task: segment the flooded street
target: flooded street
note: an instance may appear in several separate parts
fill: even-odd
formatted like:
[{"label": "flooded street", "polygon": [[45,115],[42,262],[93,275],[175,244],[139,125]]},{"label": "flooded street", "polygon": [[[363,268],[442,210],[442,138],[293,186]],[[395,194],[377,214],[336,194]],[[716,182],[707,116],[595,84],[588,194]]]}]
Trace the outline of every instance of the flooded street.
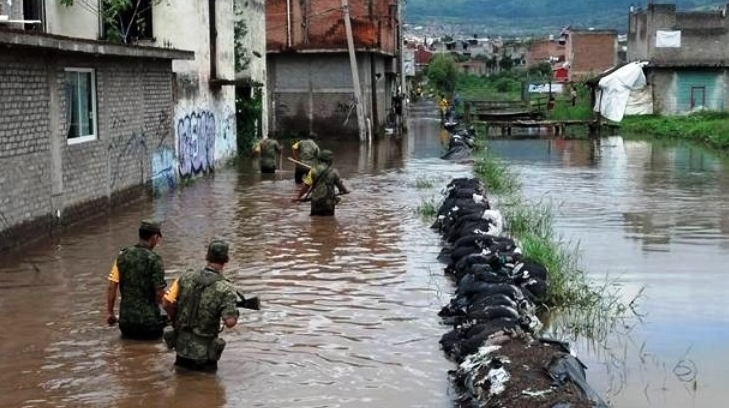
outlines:
[{"label": "flooded street", "polygon": [[[285,172],[269,177],[258,174],[254,164],[245,162],[148,202],[141,202],[77,226],[61,235],[0,259],[0,407],[361,407],[452,408],[447,371],[453,368],[437,344],[447,330],[436,314],[451,297],[453,288],[436,259],[441,247],[440,238],[415,211],[423,201],[432,199],[451,178],[470,175],[470,166],[440,161],[442,134],[432,106],[421,106],[431,117],[413,115],[408,136],[373,145],[321,143],[335,152],[335,164],[352,194],[343,197],[335,218],[309,217],[309,204],[294,204],[293,164],[285,163]],[[717,407],[729,397],[725,384],[729,372],[729,298],[723,294],[729,256],[729,162],[693,148],[665,146],[613,137],[594,141],[532,140],[491,141],[489,148],[510,163],[520,175],[526,197],[553,202],[558,232],[580,245],[583,268],[597,280],[614,279],[622,284],[621,294],[628,301],[644,287],[639,306],[643,321],[611,334],[604,346],[580,338],[575,344],[577,354],[588,366],[587,381],[618,408],[651,407]],[[174,355],[160,343],[121,341],[117,328],[103,324],[108,270],[119,248],[135,242],[139,220],[151,217],[163,220],[164,240],[160,249],[169,282],[186,269],[203,267],[207,242],[215,236],[231,241],[231,260],[225,274],[247,294],[261,297],[262,311],[243,311],[238,326],[223,333],[228,343],[216,375],[175,372]]]},{"label": "flooded street", "polygon": [[674,408],[723,406],[729,397],[726,380],[729,376],[729,298],[725,296],[724,284],[729,272],[729,160],[696,149],[677,145],[662,145],[611,137],[597,141],[531,140],[494,141],[489,145],[497,155],[507,160],[520,175],[524,194],[532,200],[553,204],[557,232],[574,243],[579,243],[582,269],[600,282],[617,280],[624,300],[629,301],[644,287],[637,311],[644,315],[641,322],[611,334],[605,346],[582,340],[575,344],[578,356],[588,365],[588,381],[603,395],[608,393],[615,408],[654,407]]},{"label": "flooded street", "polygon": [[[53,240],[36,244],[14,255],[3,257],[0,271],[0,407],[361,407],[365,406],[446,408],[452,406],[447,372],[452,367],[439,348],[438,339],[448,329],[439,325],[438,310],[450,299],[452,288],[435,259],[441,248],[439,238],[415,212],[423,196],[433,196],[451,177],[467,175],[468,166],[455,166],[439,160],[440,136],[436,120],[419,120],[409,137],[359,149],[361,144],[323,145],[335,151],[335,164],[352,194],[343,197],[335,218],[310,218],[308,204],[290,204],[296,190],[291,163],[283,165],[289,172],[263,179],[250,162],[218,171],[214,178],[204,179],[148,203],[136,203],[111,215],[84,223]],[[163,220],[164,240],[159,250],[164,260],[167,280],[172,280],[188,267],[203,267],[206,245],[212,237],[223,237],[231,241],[231,261],[225,274],[247,294],[261,297],[261,312],[244,310],[239,325],[223,334],[228,343],[216,375],[176,373],[173,367],[174,355],[161,344],[121,341],[117,328],[104,325],[105,292],[110,265],[119,248],[135,242],[139,220],[148,216]],[[429,190],[415,187],[424,176],[437,180]]]}]

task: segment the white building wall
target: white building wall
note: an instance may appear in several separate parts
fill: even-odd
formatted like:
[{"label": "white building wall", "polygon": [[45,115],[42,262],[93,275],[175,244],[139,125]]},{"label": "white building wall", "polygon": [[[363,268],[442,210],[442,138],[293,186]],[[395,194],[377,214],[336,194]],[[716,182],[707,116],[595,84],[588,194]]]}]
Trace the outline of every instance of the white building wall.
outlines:
[{"label": "white building wall", "polygon": [[50,0],[45,2],[46,14],[46,19],[45,23],[46,31],[51,34],[95,40],[100,39],[100,20],[98,11],[100,0],[77,0],[73,6],[67,7],[62,5],[56,0]]},{"label": "white building wall", "polygon": [[[192,51],[196,54],[194,60],[184,61],[173,61],[173,70],[176,78],[175,89],[174,126],[176,154],[180,177],[188,177],[207,171],[236,154],[235,93],[233,86],[225,86],[215,89],[211,89],[210,40],[208,1],[198,0],[185,0],[173,2],[163,2],[153,8],[154,29],[157,45]],[[215,17],[217,29],[217,79],[234,79],[233,0],[215,0]]]},{"label": "white building wall", "polygon": [[262,113],[261,134],[267,136],[269,131],[268,120],[268,90],[266,76],[266,29],[265,6],[264,0],[234,0],[236,4],[236,8],[242,12],[239,17],[242,18],[247,28],[247,35],[241,39],[241,43],[246,51],[250,61],[248,68],[241,72],[236,72],[236,78],[244,78],[248,77],[257,82],[263,84],[262,89]]}]

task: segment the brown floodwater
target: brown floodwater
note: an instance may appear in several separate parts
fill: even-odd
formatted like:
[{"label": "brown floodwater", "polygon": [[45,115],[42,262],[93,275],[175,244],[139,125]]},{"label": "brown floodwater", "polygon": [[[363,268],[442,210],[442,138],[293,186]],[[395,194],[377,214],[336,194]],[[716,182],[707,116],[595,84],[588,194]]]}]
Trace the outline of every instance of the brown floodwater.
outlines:
[{"label": "brown floodwater", "polygon": [[[352,193],[344,197],[334,218],[310,218],[308,204],[290,204],[295,192],[291,162],[284,165],[286,171],[269,178],[258,174],[253,163],[243,163],[148,202],[135,203],[107,217],[92,219],[51,240],[34,244],[1,260],[0,273],[0,407],[364,407],[452,407],[447,371],[453,368],[439,349],[438,339],[448,329],[440,325],[437,312],[450,299],[452,288],[435,259],[440,249],[439,238],[415,211],[425,197],[433,197],[451,177],[465,175],[470,168],[439,161],[440,135],[436,120],[418,119],[408,137],[390,139],[369,147],[358,143],[324,145],[336,151],[335,163]],[[228,344],[216,375],[177,373],[173,366],[174,355],[161,344],[120,340],[117,328],[103,325],[104,296],[109,268],[118,249],[135,241],[138,221],[149,216],[163,220],[164,241],[159,249],[170,281],[186,269],[203,267],[206,243],[215,236],[231,241],[231,261],[225,272],[245,293],[261,297],[262,311],[244,311],[237,327],[223,333]],[[431,187],[422,189],[422,177],[435,177]]]},{"label": "brown floodwater", "polygon": [[[533,201],[552,206],[557,233],[580,249],[580,266],[598,284],[608,283],[608,291],[617,290],[625,304],[643,290],[637,301],[638,317],[619,324],[602,340],[579,338],[574,344],[577,354],[588,366],[588,381],[617,408],[653,407],[674,408],[709,408],[726,406],[729,399],[729,298],[726,294],[725,279],[729,279],[729,159],[697,148],[678,144],[662,144],[626,139],[617,136],[593,140],[516,140],[491,142],[490,147],[497,155],[505,159],[520,176],[524,194]],[[554,333],[564,332],[560,327],[551,327]]]},{"label": "brown floodwater", "polygon": [[[0,407],[438,407],[453,406],[447,371],[454,368],[439,349],[438,340],[448,329],[440,324],[437,313],[454,291],[436,258],[442,243],[416,211],[423,201],[432,200],[451,178],[470,175],[470,166],[439,161],[443,139],[433,106],[417,106],[407,136],[371,145],[332,143],[336,164],[352,194],[344,196],[335,218],[310,218],[307,204],[291,205],[295,189],[291,164],[273,178],[257,174],[254,163],[243,163],[148,202],[137,203],[74,227],[62,235],[0,258]],[[519,174],[528,198],[553,202],[557,232],[580,245],[582,266],[596,281],[613,280],[626,301],[644,289],[637,308],[643,317],[619,326],[600,343],[581,337],[573,340],[578,355],[588,366],[588,382],[617,408],[650,407],[717,407],[729,398],[729,301],[723,285],[729,267],[729,162],[699,149],[612,138],[589,141],[539,140],[492,141],[489,148],[508,161]],[[174,355],[158,343],[121,341],[116,328],[102,324],[108,269],[118,249],[134,242],[139,219],[151,217],[163,219],[164,241],[160,248],[169,281],[186,269],[202,267],[206,243],[215,236],[231,241],[232,260],[225,273],[245,292],[262,298],[262,311],[244,311],[238,326],[223,333],[228,343],[216,375],[178,372],[173,368]],[[549,330],[560,336],[560,326]]]}]

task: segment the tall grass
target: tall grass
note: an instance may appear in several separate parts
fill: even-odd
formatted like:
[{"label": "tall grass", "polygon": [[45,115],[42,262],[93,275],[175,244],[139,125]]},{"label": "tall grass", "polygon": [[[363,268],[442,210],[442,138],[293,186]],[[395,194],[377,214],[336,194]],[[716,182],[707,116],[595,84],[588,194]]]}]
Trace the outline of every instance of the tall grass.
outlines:
[{"label": "tall grass", "polygon": [[545,266],[549,272],[547,306],[559,308],[565,316],[570,316],[566,321],[571,333],[589,336],[605,336],[631,313],[636,299],[627,304],[621,300],[619,291],[613,290],[619,286],[614,281],[597,282],[587,277],[583,271],[579,269],[579,245],[565,240],[560,236],[556,235],[553,226],[553,208],[552,203],[542,201],[534,203],[526,201],[521,195],[521,188],[516,175],[511,172],[505,164],[488,154],[483,154],[475,162],[474,171],[487,187],[487,193],[494,206],[502,212],[505,220],[506,232],[518,241],[525,257]]},{"label": "tall grass", "polygon": [[706,145],[712,148],[723,150],[729,150],[729,112],[699,112],[688,115],[682,116],[665,116],[653,115],[631,116],[625,117],[620,125],[621,135],[625,137],[643,137],[647,136],[659,139],[680,139]]},{"label": "tall grass", "polygon": [[504,194],[512,194],[520,189],[517,179],[510,172],[508,168],[500,163],[493,155],[486,151],[481,151],[474,160],[473,165],[473,171],[484,183],[487,187],[487,193]]},{"label": "tall grass", "polygon": [[432,218],[436,215],[438,210],[439,204],[438,200],[434,196],[429,198],[422,198],[421,202],[415,210],[416,213],[423,218],[428,219]]}]

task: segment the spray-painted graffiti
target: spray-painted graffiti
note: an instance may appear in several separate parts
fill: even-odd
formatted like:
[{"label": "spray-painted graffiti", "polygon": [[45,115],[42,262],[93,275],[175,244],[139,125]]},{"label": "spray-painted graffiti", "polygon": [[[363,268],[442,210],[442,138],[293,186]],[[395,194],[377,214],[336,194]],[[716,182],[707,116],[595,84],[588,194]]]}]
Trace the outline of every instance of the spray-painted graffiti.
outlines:
[{"label": "spray-painted graffiti", "polygon": [[179,119],[177,126],[178,149],[179,161],[179,172],[182,177],[186,177],[203,172],[213,171],[215,162],[216,121],[213,113],[205,111],[194,112]]},{"label": "spray-painted graffiti", "polygon": [[148,150],[147,143],[147,136],[141,132],[132,132],[128,137],[113,138],[107,147],[109,158],[107,165],[109,168],[110,190],[115,191],[118,182],[123,178],[123,172],[129,171],[131,167],[123,164],[126,159],[137,164],[138,171],[142,180],[144,179],[144,166],[143,162],[147,155]]},{"label": "spray-painted graffiti", "polygon": [[230,114],[225,120],[220,123],[220,134],[216,142],[215,149],[216,147],[216,157],[220,158],[228,156],[236,149],[236,137],[235,128],[236,130],[235,115]]},{"label": "spray-painted graffiti", "polygon": [[175,164],[174,152],[172,149],[165,147],[161,147],[156,150],[152,156],[152,185],[155,193],[159,193],[168,189],[170,190],[175,188],[175,174],[174,170]]}]

